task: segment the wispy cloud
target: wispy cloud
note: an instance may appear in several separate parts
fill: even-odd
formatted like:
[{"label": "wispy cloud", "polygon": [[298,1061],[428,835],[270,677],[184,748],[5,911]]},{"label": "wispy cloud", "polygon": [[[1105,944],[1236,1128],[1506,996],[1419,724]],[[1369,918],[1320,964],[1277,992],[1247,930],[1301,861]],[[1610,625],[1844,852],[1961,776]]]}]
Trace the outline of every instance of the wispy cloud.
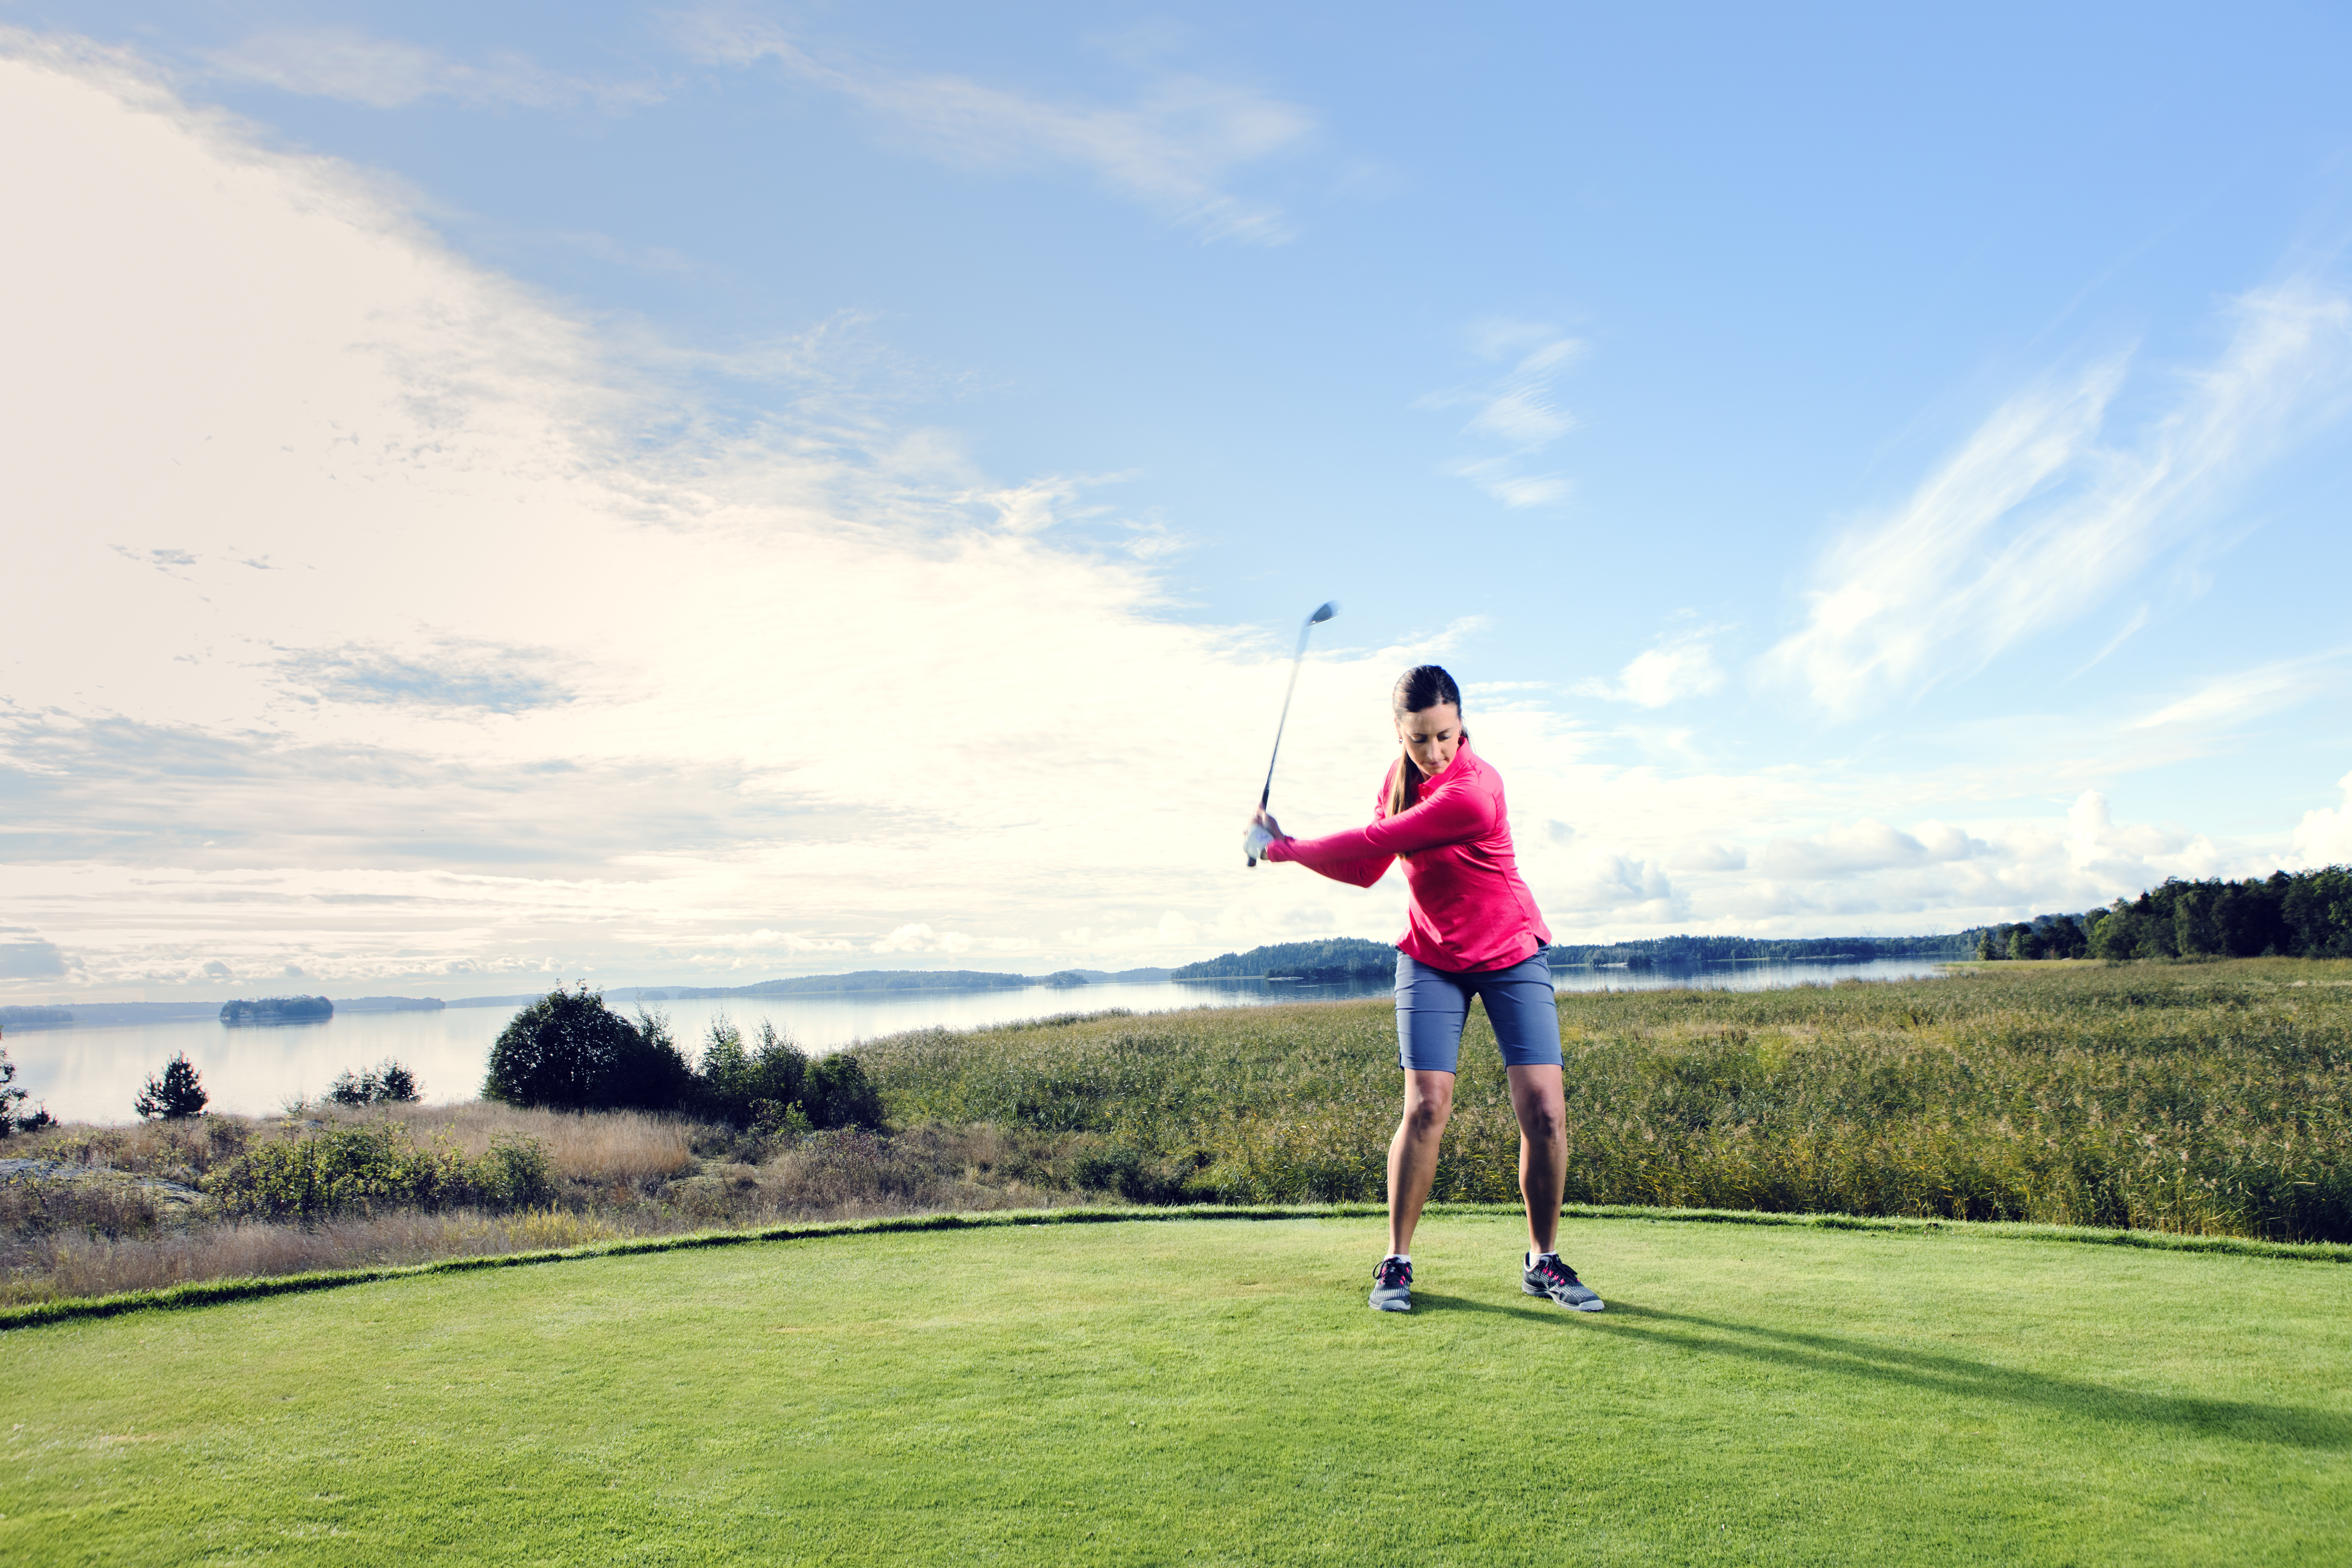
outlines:
[{"label": "wispy cloud", "polygon": [[348,29],[287,29],[257,35],[230,48],[208,53],[206,59],[223,76],[306,96],[321,97],[378,109],[402,108],[428,99],[443,99],[478,107],[562,108],[583,103],[613,112],[660,100],[665,89],[651,81],[595,81],[549,70],[523,56],[503,52],[478,65],[456,60],[427,47]]},{"label": "wispy cloud", "polygon": [[684,23],[679,37],[689,52],[704,60],[742,66],[769,61],[795,78],[840,94],[873,114],[898,138],[922,155],[968,168],[1060,163],[1088,169],[1110,189],[1209,237],[1272,245],[1293,238],[1296,226],[1276,205],[1242,195],[1230,187],[1237,172],[1309,142],[1318,127],[1310,111],[1249,89],[1191,74],[1160,74],[1129,104],[1063,104],[953,75],[898,73],[817,57],[790,35],[764,22],[708,13]]},{"label": "wispy cloud", "polygon": [[2252,290],[2235,301],[2233,339],[2214,363],[2187,375],[2171,409],[2121,445],[2101,442],[2109,410],[2126,381],[2127,363],[2115,359],[2021,393],[2001,407],[1888,519],[1862,529],[1826,552],[1806,625],[1765,656],[1762,674],[1800,687],[1832,715],[1852,715],[1889,698],[1918,693],[1954,671],[1976,668],[2028,637],[2079,616],[2213,517],[2227,487],[2342,409],[2352,360],[2352,300],[2306,282]]},{"label": "wispy cloud", "polygon": [[2130,721],[2128,729],[2138,731],[2176,727],[2212,729],[2234,725],[2303,702],[2341,684],[2345,651],[2336,650],[2273,663],[2207,679],[2193,691]]},{"label": "wispy cloud", "polygon": [[278,661],[278,668],[292,688],[322,700],[377,704],[406,704],[509,713],[570,700],[572,695],[549,666],[562,662],[542,650],[444,638],[430,648],[405,655],[391,649],[353,645],[296,651]]},{"label": "wispy cloud", "polygon": [[1470,407],[1472,412],[1462,432],[1484,450],[1454,461],[1447,471],[1471,481],[1510,508],[1535,506],[1561,500],[1570,492],[1570,482],[1557,471],[1539,471],[1535,465],[1539,454],[1578,426],[1575,416],[1559,405],[1557,380],[1583,353],[1583,344],[1546,323],[1490,318],[1474,325],[1469,334],[1471,350],[1481,359],[1507,366],[1489,382],[1424,396],[1418,405],[1430,408]]},{"label": "wispy cloud", "polygon": [[1677,635],[1633,658],[1613,681],[1595,679],[1580,681],[1572,689],[1580,694],[1650,708],[1661,707],[1682,698],[1708,694],[1722,686],[1724,675],[1713,654],[1712,638],[1724,628],[1708,626]]}]

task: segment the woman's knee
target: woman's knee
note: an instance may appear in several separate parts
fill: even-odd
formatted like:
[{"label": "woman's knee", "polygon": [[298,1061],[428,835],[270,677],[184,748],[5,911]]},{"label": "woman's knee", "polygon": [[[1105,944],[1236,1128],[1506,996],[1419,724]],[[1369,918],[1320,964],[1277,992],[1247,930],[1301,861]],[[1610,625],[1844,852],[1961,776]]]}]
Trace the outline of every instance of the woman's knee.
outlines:
[{"label": "woman's knee", "polygon": [[1453,1094],[1453,1083],[1451,1074],[1408,1074],[1403,1104],[1403,1121],[1415,1131],[1440,1132],[1450,1120]]}]

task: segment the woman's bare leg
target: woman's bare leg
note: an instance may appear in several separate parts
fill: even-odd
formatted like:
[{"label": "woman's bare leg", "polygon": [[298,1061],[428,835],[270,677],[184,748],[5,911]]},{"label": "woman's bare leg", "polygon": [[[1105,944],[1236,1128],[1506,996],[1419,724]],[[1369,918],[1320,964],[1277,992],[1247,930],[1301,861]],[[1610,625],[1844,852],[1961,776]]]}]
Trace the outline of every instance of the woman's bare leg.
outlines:
[{"label": "woman's bare leg", "polygon": [[1454,1073],[1431,1070],[1406,1070],[1402,1115],[1388,1155],[1390,1249],[1392,1254],[1409,1254],[1412,1238],[1431,1188],[1444,1131],[1450,1116],[1454,1082]]},{"label": "woman's bare leg", "polygon": [[1566,1173],[1562,1068],[1557,1065],[1509,1066],[1507,1071],[1512,1101],[1522,1133],[1519,1164],[1520,1184],[1527,1214],[1531,1250],[1540,1254],[1555,1251]]}]

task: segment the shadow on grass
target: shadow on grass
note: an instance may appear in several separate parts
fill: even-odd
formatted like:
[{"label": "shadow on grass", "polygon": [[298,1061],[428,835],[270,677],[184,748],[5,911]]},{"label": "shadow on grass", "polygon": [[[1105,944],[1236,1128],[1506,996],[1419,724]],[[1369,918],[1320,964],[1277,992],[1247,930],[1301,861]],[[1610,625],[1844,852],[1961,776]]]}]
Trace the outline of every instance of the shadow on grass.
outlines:
[{"label": "shadow on grass", "polygon": [[[2286,1405],[2144,1394],[1941,1353],[1906,1350],[1843,1336],[1778,1330],[1612,1301],[1604,1314],[1550,1314],[1581,1319],[1595,1330],[1706,1354],[1731,1356],[1810,1373],[1864,1378],[1934,1394],[1977,1399],[1997,1399],[2105,1423],[2186,1429],[2193,1433],[2304,1448],[2339,1451],[2352,1448],[2352,1417]],[[1541,1316],[1523,1309],[1461,1301],[1470,1310]]]},{"label": "shadow on grass", "polygon": [[1415,1289],[1412,1295],[1413,1316],[1422,1316],[1433,1312],[1461,1311],[1550,1321],[1568,1316],[1586,1316],[1581,1313],[1570,1314],[1557,1308],[1493,1302]]}]

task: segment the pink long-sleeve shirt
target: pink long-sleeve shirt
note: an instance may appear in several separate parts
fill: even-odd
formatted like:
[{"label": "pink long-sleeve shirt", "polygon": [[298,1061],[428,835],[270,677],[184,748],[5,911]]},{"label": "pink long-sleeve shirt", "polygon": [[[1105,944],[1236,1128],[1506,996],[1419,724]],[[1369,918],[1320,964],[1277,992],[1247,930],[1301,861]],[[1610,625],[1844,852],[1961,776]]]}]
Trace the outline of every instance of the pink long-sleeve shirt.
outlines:
[{"label": "pink long-sleeve shirt", "polygon": [[1516,865],[1501,779],[1475,754],[1465,738],[1449,766],[1423,783],[1416,804],[1391,816],[1386,805],[1392,772],[1383,782],[1370,826],[1308,839],[1282,837],[1266,846],[1265,859],[1299,862],[1326,876],[1365,888],[1379,882],[1394,858],[1403,858],[1409,889],[1408,928],[1397,946],[1417,961],[1452,972],[1508,968],[1549,946],[1551,935]]}]

